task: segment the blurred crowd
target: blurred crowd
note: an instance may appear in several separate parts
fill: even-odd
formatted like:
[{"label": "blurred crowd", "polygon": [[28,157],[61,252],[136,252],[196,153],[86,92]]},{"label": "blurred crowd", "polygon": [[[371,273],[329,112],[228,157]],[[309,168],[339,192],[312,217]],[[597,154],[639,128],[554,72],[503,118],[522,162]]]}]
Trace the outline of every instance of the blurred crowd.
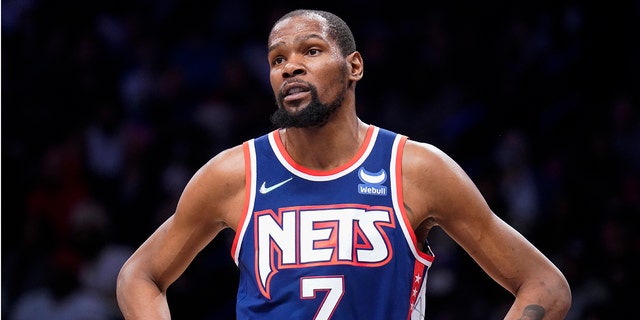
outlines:
[{"label": "blurred crowd", "polygon": [[[192,174],[217,152],[273,129],[268,118],[276,107],[268,80],[266,41],[271,24],[282,14],[300,4],[286,1],[121,0],[101,1],[2,0],[2,319],[121,319],[115,300],[115,278],[123,262],[173,210],[181,191]],[[329,10],[343,17],[352,28],[365,63],[365,77],[358,85],[358,112],[363,120],[438,146],[459,162],[480,188],[493,210],[526,236],[564,272],[572,286],[573,304],[567,319],[618,319],[633,314],[634,295],[639,282],[640,227],[640,0],[588,4],[580,1],[461,2],[453,1],[423,2],[345,0],[321,2],[309,7]],[[511,296],[485,275],[446,235],[437,230],[429,237],[437,259],[429,273],[427,319],[498,319],[508,307]],[[229,251],[234,233],[228,229],[201,253],[184,275],[169,290],[169,299],[175,319],[233,319],[237,272]]]}]

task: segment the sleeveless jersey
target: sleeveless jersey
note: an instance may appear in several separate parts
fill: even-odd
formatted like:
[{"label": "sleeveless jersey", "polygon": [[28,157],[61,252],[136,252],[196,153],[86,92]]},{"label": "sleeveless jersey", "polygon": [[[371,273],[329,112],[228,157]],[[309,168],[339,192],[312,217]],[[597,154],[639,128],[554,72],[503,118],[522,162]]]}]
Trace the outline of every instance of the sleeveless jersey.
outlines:
[{"label": "sleeveless jersey", "polygon": [[247,182],[246,199],[244,212],[236,231],[231,253],[240,270],[236,312],[237,319],[309,319],[355,320],[424,319],[426,275],[435,256],[418,250],[415,237],[402,203],[401,168],[403,148],[407,137],[370,124],[365,140],[355,157],[343,166],[329,171],[310,170],[299,165],[286,152],[277,130],[243,143]]}]

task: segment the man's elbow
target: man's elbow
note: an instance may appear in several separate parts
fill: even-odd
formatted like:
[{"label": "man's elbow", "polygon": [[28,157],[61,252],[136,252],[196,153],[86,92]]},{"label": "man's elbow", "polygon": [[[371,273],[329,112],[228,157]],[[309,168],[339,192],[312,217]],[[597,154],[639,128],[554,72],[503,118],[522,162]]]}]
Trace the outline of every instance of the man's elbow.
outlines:
[{"label": "man's elbow", "polygon": [[556,297],[555,302],[556,306],[560,313],[566,316],[571,306],[572,302],[572,295],[570,286],[568,282],[564,276],[561,276],[557,281],[556,287],[554,291]]},{"label": "man's elbow", "polygon": [[123,296],[126,291],[127,293],[127,286],[129,285],[130,271],[126,262],[121,268],[118,274],[116,281],[116,296],[118,301],[120,301],[125,296]]}]

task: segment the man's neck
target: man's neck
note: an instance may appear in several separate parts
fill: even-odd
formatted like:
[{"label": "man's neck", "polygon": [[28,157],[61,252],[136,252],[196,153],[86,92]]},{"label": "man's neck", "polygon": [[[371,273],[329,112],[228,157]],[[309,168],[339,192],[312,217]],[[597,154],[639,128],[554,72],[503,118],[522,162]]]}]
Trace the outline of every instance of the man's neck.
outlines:
[{"label": "man's neck", "polygon": [[305,167],[313,170],[326,171],[336,168],[346,163],[356,155],[364,140],[369,126],[361,121],[357,117],[350,121],[331,121],[322,127],[300,128],[289,128],[280,130],[280,137],[287,152],[297,163]]}]

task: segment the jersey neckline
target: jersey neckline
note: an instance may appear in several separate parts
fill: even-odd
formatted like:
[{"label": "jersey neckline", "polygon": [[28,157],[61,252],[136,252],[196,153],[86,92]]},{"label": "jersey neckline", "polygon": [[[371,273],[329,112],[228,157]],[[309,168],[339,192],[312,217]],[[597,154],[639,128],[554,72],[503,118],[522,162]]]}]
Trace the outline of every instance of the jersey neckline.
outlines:
[{"label": "jersey neckline", "polygon": [[377,135],[379,129],[373,125],[369,125],[364,140],[356,154],[351,159],[341,166],[328,170],[316,170],[305,167],[297,163],[289,154],[286,150],[277,129],[273,131],[269,134],[269,140],[276,155],[281,163],[290,171],[294,174],[309,179],[314,180],[318,179],[323,180],[330,180],[344,175],[356,169],[364,161],[374,145]]}]

